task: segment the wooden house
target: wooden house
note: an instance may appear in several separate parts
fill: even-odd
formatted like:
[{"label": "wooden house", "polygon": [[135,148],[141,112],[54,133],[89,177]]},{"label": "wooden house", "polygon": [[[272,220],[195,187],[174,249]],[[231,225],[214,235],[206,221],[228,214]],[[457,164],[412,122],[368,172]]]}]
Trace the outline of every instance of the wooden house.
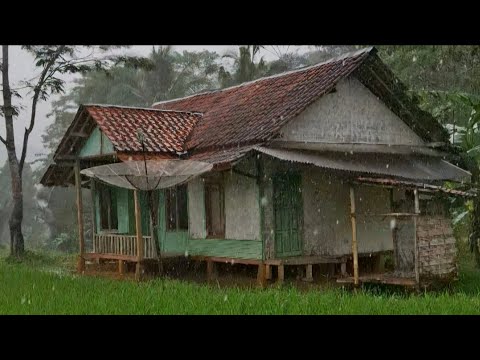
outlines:
[{"label": "wooden house", "polygon": [[[272,267],[279,280],[283,280],[285,265],[304,265],[306,279],[311,279],[314,265],[324,263],[333,264],[346,282],[376,281],[418,285],[424,278],[454,278],[456,274],[456,249],[449,218],[441,204],[441,196],[472,196],[469,192],[444,188],[444,182],[468,183],[471,174],[458,167],[450,146],[448,134],[432,116],[418,108],[407,95],[405,87],[379,58],[373,47],[337,57],[316,65],[227,88],[153,104],[151,109],[104,105],[81,105],[55,153],[54,164],[49,167],[41,181],[44,186],[76,185],[79,195],[82,189],[92,189],[95,225],[93,239],[83,240],[82,218],[79,214],[80,238],[80,270],[85,259],[102,258],[138,263],[156,256],[144,194],[106,185],[83,177],[79,171],[98,165],[135,160],[190,159],[213,163],[213,170],[183,185],[157,191],[159,248],[164,256],[187,256],[208,261],[210,270],[214,262],[240,263],[258,265],[259,281],[272,278]],[[362,261],[373,257],[377,262],[376,270],[381,271],[386,254],[392,254],[395,264],[395,273],[375,275],[362,272]],[[144,151],[135,134],[140,127],[145,133]],[[135,221],[135,202],[139,208],[139,220]]]}]

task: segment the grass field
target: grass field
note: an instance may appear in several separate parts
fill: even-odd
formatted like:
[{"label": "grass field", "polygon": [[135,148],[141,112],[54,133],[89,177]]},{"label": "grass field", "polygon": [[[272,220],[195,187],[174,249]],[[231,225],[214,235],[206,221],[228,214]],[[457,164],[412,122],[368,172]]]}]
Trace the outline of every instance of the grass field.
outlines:
[{"label": "grass field", "polygon": [[332,288],[304,291],[291,286],[281,288],[271,287],[265,290],[230,287],[221,288],[176,280],[154,280],[142,283],[72,275],[74,258],[61,255],[48,255],[30,254],[24,262],[20,263],[7,260],[5,250],[0,257],[0,314],[480,314],[480,271],[474,270],[472,257],[463,248],[461,252],[460,273],[460,280],[448,291],[415,294],[376,288],[364,289],[355,293],[341,288]]}]

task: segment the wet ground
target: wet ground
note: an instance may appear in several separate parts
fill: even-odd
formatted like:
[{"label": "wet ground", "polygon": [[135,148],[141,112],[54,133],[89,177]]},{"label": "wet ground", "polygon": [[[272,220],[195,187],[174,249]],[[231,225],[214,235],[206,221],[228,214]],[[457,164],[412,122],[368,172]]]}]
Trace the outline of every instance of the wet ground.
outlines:
[{"label": "wet ground", "polygon": [[[215,274],[210,283],[207,279],[206,270],[206,263],[202,261],[189,261],[186,259],[182,258],[165,261],[164,266],[164,273],[167,278],[201,284],[207,284],[220,287],[258,288],[257,277],[257,271],[258,267],[253,265],[234,264],[215,263]],[[299,289],[307,290],[317,288],[334,287],[341,286],[335,282],[337,274],[333,275],[326,266],[320,265],[313,265],[313,281],[309,282],[302,280],[304,277],[305,266],[285,266],[285,279],[284,286],[294,286]],[[115,279],[131,281],[135,281],[135,263],[127,264],[124,275],[118,272],[118,262],[114,262],[106,262],[99,264],[93,262],[86,265],[85,275],[92,276],[106,277]],[[158,266],[155,264],[147,264],[144,280],[148,281],[158,277]],[[272,287],[278,286],[277,280],[276,267],[272,267],[272,280],[269,280],[267,286]]]}]

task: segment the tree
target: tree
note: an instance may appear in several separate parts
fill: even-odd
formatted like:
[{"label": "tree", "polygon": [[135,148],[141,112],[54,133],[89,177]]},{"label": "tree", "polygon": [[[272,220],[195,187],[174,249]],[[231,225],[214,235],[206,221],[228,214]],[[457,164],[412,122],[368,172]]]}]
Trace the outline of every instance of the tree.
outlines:
[{"label": "tree", "polygon": [[266,63],[262,56],[257,64],[255,61],[257,56],[263,46],[257,45],[248,45],[246,46],[240,46],[237,53],[229,52],[222,57],[226,58],[230,58],[234,60],[234,71],[233,75],[222,66],[219,69],[218,77],[222,88],[249,81],[256,79],[265,75],[267,68]]},{"label": "tree", "polygon": [[[20,96],[17,90],[11,87],[9,76],[9,45],[2,45],[2,64],[1,62],[3,104],[0,108],[0,114],[5,120],[6,138],[0,137],[0,141],[6,146],[11,180],[12,200],[12,209],[9,221],[11,256],[21,257],[25,250],[22,226],[24,212],[23,205],[22,178],[28,146],[29,137],[34,128],[36,117],[37,102],[46,100],[53,94],[60,94],[64,92],[64,82],[59,76],[63,74],[85,73],[94,69],[107,71],[111,66],[122,64],[135,67],[150,65],[144,58],[115,56],[94,57],[92,52],[85,56],[80,55],[83,49],[94,50],[93,46],[82,47],[65,45],[27,46],[22,47],[35,57],[35,66],[41,70],[39,76],[33,80],[24,82],[24,87],[32,91],[31,99],[30,120],[29,125],[24,132],[20,158],[17,157],[13,120],[19,113],[19,108],[13,104],[13,99]],[[97,48],[103,52],[111,48],[102,46]]]}]

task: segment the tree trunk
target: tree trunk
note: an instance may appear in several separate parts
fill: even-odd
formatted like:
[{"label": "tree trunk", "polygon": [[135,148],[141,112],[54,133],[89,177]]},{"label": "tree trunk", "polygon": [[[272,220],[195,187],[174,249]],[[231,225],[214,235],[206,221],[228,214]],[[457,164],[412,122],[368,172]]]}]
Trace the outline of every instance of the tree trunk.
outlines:
[{"label": "tree trunk", "polygon": [[12,95],[9,82],[9,76],[8,69],[9,65],[8,46],[3,44],[2,49],[2,79],[3,107],[6,129],[6,138],[4,143],[7,150],[9,166],[11,178],[13,207],[9,222],[11,242],[11,255],[18,257],[23,255],[24,251],[24,241],[22,232],[23,210],[22,175],[22,170],[16,155],[14,136],[13,118],[14,114],[14,109],[12,105]]},{"label": "tree trunk", "polygon": [[[469,245],[470,249],[474,254],[477,269],[480,268],[480,199],[478,196],[473,198],[473,203],[474,207],[473,212],[471,219],[471,230],[469,238]],[[475,160],[467,154],[463,154],[462,159],[466,168],[470,171],[472,175],[471,180],[471,185],[477,189],[480,189],[480,171],[479,166]]]},{"label": "tree trunk", "polygon": [[17,180],[20,187],[20,191],[16,193],[13,193],[13,207],[9,222],[11,241],[11,255],[17,257],[21,257],[24,253],[24,240],[22,232],[23,210],[23,194],[21,190],[21,180],[19,177],[16,179],[12,179],[12,182]]}]

